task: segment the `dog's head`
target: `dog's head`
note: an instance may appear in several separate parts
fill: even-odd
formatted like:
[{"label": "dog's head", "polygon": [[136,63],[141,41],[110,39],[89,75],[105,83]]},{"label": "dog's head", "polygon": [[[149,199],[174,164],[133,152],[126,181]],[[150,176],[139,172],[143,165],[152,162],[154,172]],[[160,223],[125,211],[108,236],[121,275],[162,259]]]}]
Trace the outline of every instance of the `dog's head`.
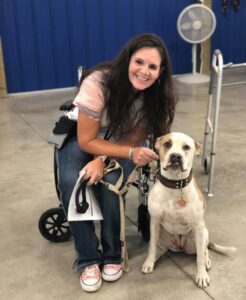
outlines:
[{"label": "dog's head", "polygon": [[194,142],[194,140],[186,134],[178,132],[173,132],[160,137],[156,141],[155,147],[159,153],[160,161],[160,171],[162,175],[170,179],[182,179],[187,177],[190,173],[192,167],[193,161],[194,156],[200,153],[200,145]]}]

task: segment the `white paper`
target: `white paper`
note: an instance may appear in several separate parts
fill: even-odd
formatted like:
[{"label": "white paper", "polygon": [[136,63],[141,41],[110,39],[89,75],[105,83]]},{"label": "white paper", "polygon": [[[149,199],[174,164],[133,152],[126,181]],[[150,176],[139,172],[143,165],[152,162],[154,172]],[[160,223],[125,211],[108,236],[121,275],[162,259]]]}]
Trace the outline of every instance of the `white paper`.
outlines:
[{"label": "white paper", "polygon": [[[71,196],[68,211],[68,221],[75,221],[96,220],[102,220],[103,218],[98,202],[94,194],[92,189],[88,186],[86,186],[86,199],[89,205],[88,210],[84,213],[78,213],[76,209],[76,204],[75,200],[76,192],[85,173],[86,172],[81,172],[79,177],[75,185]],[[82,200],[82,193],[80,193],[79,197],[79,201],[81,204]]]}]

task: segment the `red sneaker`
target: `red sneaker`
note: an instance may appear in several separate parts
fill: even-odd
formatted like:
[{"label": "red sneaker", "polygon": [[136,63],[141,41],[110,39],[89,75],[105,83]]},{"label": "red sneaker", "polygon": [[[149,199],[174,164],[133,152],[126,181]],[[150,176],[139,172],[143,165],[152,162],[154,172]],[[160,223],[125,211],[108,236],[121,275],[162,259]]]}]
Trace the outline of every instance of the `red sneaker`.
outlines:
[{"label": "red sneaker", "polygon": [[87,292],[94,292],[100,289],[102,283],[101,274],[99,267],[97,264],[95,264],[85,268],[82,272],[81,276],[80,277],[80,283],[83,290]]},{"label": "red sneaker", "polygon": [[122,268],[120,264],[105,264],[102,271],[102,278],[106,281],[115,281],[119,279],[122,275]]}]

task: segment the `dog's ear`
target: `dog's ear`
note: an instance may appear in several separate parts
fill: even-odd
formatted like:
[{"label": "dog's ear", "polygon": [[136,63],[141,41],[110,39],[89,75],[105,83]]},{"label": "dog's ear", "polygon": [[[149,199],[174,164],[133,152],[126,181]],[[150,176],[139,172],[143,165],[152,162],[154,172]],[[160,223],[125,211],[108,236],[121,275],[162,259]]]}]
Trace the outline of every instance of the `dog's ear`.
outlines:
[{"label": "dog's ear", "polygon": [[159,152],[159,151],[161,144],[162,137],[158,137],[156,140],[155,145],[155,149],[158,154]]},{"label": "dog's ear", "polygon": [[195,154],[196,156],[200,156],[201,154],[201,144],[200,144],[197,142],[195,142]]}]

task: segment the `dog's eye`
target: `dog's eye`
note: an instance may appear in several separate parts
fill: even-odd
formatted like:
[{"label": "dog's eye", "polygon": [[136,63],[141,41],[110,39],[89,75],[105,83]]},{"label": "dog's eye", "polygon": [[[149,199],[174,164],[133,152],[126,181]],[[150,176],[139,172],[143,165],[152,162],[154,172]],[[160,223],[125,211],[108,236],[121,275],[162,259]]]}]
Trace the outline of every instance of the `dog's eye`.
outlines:
[{"label": "dog's eye", "polygon": [[165,148],[170,149],[172,147],[172,143],[169,141],[167,141],[163,144]]},{"label": "dog's eye", "polygon": [[192,148],[188,145],[184,145],[183,148],[186,152],[187,151],[191,149]]}]

